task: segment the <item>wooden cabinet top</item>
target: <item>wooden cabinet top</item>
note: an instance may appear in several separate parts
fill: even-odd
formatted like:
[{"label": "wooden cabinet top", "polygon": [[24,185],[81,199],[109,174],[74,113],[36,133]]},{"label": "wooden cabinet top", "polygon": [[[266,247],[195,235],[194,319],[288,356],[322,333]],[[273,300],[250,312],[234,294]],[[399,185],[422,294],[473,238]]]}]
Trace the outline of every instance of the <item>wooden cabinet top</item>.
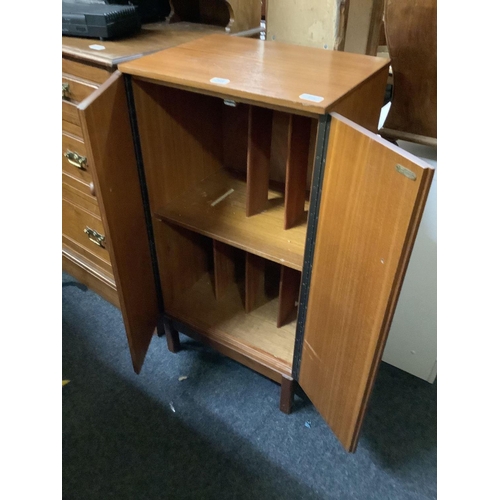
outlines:
[{"label": "wooden cabinet top", "polygon": [[109,40],[102,41],[97,39],[62,36],[62,52],[63,56],[81,60],[85,62],[112,68],[121,62],[135,58],[194,40],[212,33],[224,33],[224,28],[220,27],[186,22],[173,23],[163,22],[144,25],[138,33],[132,36],[113,41]]},{"label": "wooden cabinet top", "polygon": [[371,77],[381,71],[386,71],[390,61],[384,58],[304,47],[252,39],[213,34],[137,59],[118,65],[121,72],[177,87],[219,96],[230,97],[253,104],[266,104],[270,107],[312,115],[320,115],[330,112],[338,102]]}]

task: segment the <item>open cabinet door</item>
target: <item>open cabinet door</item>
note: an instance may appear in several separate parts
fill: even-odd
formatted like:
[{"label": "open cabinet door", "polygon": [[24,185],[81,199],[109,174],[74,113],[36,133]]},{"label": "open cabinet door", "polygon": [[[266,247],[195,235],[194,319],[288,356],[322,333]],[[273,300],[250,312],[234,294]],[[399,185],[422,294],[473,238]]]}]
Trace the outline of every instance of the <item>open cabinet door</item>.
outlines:
[{"label": "open cabinet door", "polygon": [[355,451],[368,400],[378,368],[433,175],[433,168],[339,115],[332,114],[325,161],[305,325],[298,380],[301,386],[347,450]]},{"label": "open cabinet door", "polygon": [[124,77],[117,71],[89,97],[79,104],[78,109],[90,163],[93,169],[94,184],[102,213],[107,245],[109,251],[134,369],[138,374],[142,365],[159,317],[158,305],[148,235],[127,103],[127,98]]}]

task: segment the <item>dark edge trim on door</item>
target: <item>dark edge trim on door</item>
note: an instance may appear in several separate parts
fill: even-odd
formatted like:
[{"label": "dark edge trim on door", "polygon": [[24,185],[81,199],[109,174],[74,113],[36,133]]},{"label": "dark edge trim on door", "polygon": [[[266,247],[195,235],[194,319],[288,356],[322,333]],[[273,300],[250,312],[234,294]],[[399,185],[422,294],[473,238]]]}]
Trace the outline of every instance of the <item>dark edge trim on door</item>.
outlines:
[{"label": "dark edge trim on door", "polygon": [[132,84],[132,78],[128,75],[124,75],[127,99],[135,153],[137,167],[145,218],[148,237],[151,260],[158,304],[159,315],[158,328],[157,332],[159,336],[164,335],[164,327],[161,318],[164,312],[164,304],[155,245],[149,199],[146,182],[142,152],[139,133]]},{"label": "dark edge trim on door", "polygon": [[292,376],[294,380],[298,381],[301,360],[308,301],[315,245],[324,171],[331,119],[330,114],[321,115],[319,119],[315,161],[311,189],[311,198],[309,208],[306,243],[304,257],[303,269],[301,279],[300,293],[293,361],[292,372]]}]

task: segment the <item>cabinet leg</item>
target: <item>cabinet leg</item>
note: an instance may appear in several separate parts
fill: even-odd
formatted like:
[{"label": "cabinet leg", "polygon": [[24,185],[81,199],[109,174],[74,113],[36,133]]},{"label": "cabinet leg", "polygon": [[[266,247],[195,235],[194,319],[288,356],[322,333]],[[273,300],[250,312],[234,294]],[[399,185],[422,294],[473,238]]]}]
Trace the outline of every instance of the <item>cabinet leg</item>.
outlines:
[{"label": "cabinet leg", "polygon": [[164,324],[168,350],[173,353],[177,353],[180,349],[180,344],[179,335],[178,331],[174,329],[170,321],[165,320]]},{"label": "cabinet leg", "polygon": [[280,411],[286,414],[290,414],[292,410],[296,382],[292,379],[282,375],[281,387],[280,402]]}]

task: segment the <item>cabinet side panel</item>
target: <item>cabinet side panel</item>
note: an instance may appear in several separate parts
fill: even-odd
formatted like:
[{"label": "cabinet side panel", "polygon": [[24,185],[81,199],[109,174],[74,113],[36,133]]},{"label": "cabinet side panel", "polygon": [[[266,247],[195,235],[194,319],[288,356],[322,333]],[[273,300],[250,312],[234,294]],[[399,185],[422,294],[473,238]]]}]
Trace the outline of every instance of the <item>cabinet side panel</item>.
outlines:
[{"label": "cabinet side panel", "polygon": [[88,150],[89,161],[93,166],[95,186],[101,209],[107,242],[134,368],[137,373],[141,367],[158,320],[158,307],[150,249],[136,160],[125,87],[123,76],[116,71],[105,83],[83,102],[78,107],[84,137]]},{"label": "cabinet side panel", "polygon": [[392,318],[432,177],[433,169],[344,118],[333,115],[326,159],[305,327],[299,378],[299,383],[348,451],[355,451],[361,424]]},{"label": "cabinet side panel", "polygon": [[223,147],[223,100],[133,79],[133,87],[145,174],[151,209],[153,214],[161,207],[222,167]]},{"label": "cabinet side panel", "polygon": [[153,226],[156,250],[158,261],[165,312],[169,313],[172,305],[206,273],[213,267],[212,248],[207,244],[211,242],[208,238],[178,226],[153,219]]},{"label": "cabinet side panel", "polygon": [[385,67],[344,98],[337,104],[331,110],[351,120],[372,132],[376,133],[383,104],[388,77],[388,67]]}]

